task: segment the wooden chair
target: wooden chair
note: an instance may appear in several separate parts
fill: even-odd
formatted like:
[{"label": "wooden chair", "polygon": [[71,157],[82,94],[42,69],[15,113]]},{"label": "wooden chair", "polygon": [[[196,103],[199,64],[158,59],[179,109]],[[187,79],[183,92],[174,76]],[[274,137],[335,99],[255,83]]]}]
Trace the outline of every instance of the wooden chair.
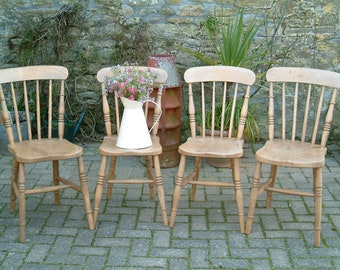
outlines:
[{"label": "wooden chair", "polygon": [[[152,146],[140,149],[124,149],[116,146],[120,124],[122,111],[119,100],[116,95],[112,94],[114,102],[115,120],[114,125],[111,121],[110,112],[110,108],[105,87],[105,77],[112,76],[111,68],[107,67],[98,71],[97,78],[101,84],[102,90],[102,102],[106,134],[99,148],[99,153],[102,157],[95,194],[94,211],[94,220],[96,224],[104,185],[108,184],[107,199],[111,199],[113,184],[149,184],[150,194],[150,199],[154,199],[154,186],[156,186],[164,225],[168,226],[168,222],[165,203],[165,199],[160,166],[159,157],[162,152],[162,147],[157,135],[159,116],[161,112],[161,103],[162,89],[163,85],[166,81],[168,76],[166,71],[161,69],[148,67],[138,67],[141,69],[150,69],[158,75],[154,82],[156,87],[158,87],[158,93],[155,102],[160,105],[154,107],[154,115],[148,114],[149,105],[146,101],[145,108],[145,115],[148,120],[153,117],[154,127],[151,134]],[[134,156],[144,158],[146,163],[147,177],[141,176],[136,179],[117,179],[116,172],[120,169],[116,165],[118,157],[122,158]],[[106,174],[107,160],[110,159],[110,164],[107,176]],[[112,129],[116,126],[116,130]]]},{"label": "wooden chair", "polygon": [[[251,231],[255,207],[258,197],[263,191],[267,191],[266,207],[271,207],[272,193],[275,192],[292,195],[314,197],[315,213],[315,228],[314,245],[319,247],[320,241],[322,206],[322,169],[325,164],[325,157],[327,150],[327,143],[333,114],[337,88],[340,88],[340,74],[334,72],[304,68],[276,67],[267,71],[266,78],[270,85],[268,119],[269,139],[262,148],[256,152],[256,165],[250,198],[246,231],[248,235]],[[297,168],[311,168],[313,172],[313,187],[309,187],[307,182],[304,191],[295,189],[285,183],[285,179],[280,179],[280,184],[274,187],[277,176],[277,170],[279,166]],[[271,169],[269,179],[260,186],[261,169],[263,163],[269,164]],[[277,113],[274,121],[274,109]]]},{"label": "wooden chair", "polygon": [[[20,232],[20,242],[25,242],[25,208],[26,204],[25,199],[26,195],[44,192],[54,192],[56,205],[60,205],[60,190],[71,188],[81,192],[83,197],[89,228],[94,230],[94,225],[89,194],[86,178],[82,155],[83,151],[81,147],[70,142],[63,138],[64,134],[64,115],[65,111],[64,104],[64,82],[68,76],[68,71],[65,67],[57,66],[27,66],[0,70],[0,98],[2,111],[1,114],[6,130],[8,141],[8,151],[13,154],[13,166],[11,190],[10,211],[14,213],[16,200],[18,197]],[[32,163],[45,162],[51,160],[53,171],[51,177],[53,180],[53,186],[39,187],[30,189],[26,189],[26,179],[25,164]],[[77,185],[68,180],[64,179],[59,173],[59,161],[77,158],[80,185]],[[52,138],[52,118],[55,113],[58,120],[59,138]],[[27,122],[28,130],[21,130],[20,125],[20,115],[19,110],[23,110],[24,117]],[[13,108],[13,120],[7,108]],[[59,104],[55,110],[52,109],[54,104]],[[14,129],[18,131],[18,135],[14,136]],[[21,134],[27,132],[27,138]],[[12,128],[12,123],[15,123],[16,128]],[[43,130],[46,124],[46,131]],[[56,99],[53,97],[56,93]],[[46,138],[43,138],[46,132]]]},{"label": "wooden chair", "polygon": [[[245,124],[248,108],[250,90],[252,85],[255,81],[255,74],[250,70],[244,68],[227,66],[205,66],[203,67],[193,67],[185,71],[184,78],[189,88],[189,112],[191,135],[184,144],[180,145],[178,150],[181,155],[174,192],[172,208],[170,220],[170,227],[174,226],[178,206],[181,195],[181,191],[184,186],[188,184],[192,185],[191,200],[195,199],[196,189],[197,185],[222,187],[233,187],[235,191],[238,210],[240,230],[243,234],[244,230],[243,201],[239,165],[239,160],[243,155],[243,139]],[[233,181],[220,181],[216,179],[208,180],[199,179],[199,175],[202,158],[228,158],[231,160],[232,168],[231,176]],[[225,112],[227,102],[232,102],[232,113],[230,119],[222,117],[219,120],[220,124],[219,135],[215,135],[214,132],[206,133],[206,122],[213,123],[210,130],[214,130],[216,107],[217,102],[223,102],[222,111]],[[193,170],[191,174],[184,178],[184,175],[187,155],[195,158],[195,162]],[[236,102],[239,100],[243,101],[241,115],[238,122],[234,124]],[[201,125],[199,132],[196,120],[199,114]],[[208,114],[205,112],[211,110],[210,118],[208,121]],[[210,98],[211,103],[211,107],[206,104]],[[223,127],[227,125],[227,131]],[[227,137],[223,136],[227,132]],[[228,173],[226,169],[226,178]]]}]

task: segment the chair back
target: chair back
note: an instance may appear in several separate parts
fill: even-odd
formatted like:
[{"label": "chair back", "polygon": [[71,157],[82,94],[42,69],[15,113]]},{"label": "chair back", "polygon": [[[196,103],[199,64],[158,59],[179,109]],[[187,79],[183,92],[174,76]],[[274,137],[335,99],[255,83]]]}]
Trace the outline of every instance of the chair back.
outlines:
[{"label": "chair back", "polygon": [[[113,103],[115,116],[111,121],[110,107],[108,98],[109,98],[107,90],[105,84],[106,77],[112,77],[113,73],[111,67],[106,67],[98,71],[97,75],[97,79],[101,84],[101,88],[102,102],[104,118],[106,133],[109,136],[116,133],[118,134],[119,132],[120,125],[123,109],[116,94],[112,94],[111,96],[114,101]],[[161,100],[163,85],[166,83],[168,76],[167,72],[163,69],[151,67],[139,66],[138,69],[146,71],[149,70],[157,75],[157,77],[154,81],[154,89],[157,89],[158,92],[154,101],[159,106],[155,106],[148,101],[145,102],[144,106],[146,119],[153,117],[153,124],[152,135],[156,135],[158,130],[159,118],[161,111]],[[148,115],[149,110],[149,106],[154,108],[154,112],[153,116]]]},{"label": "chair back", "polygon": [[215,137],[235,137],[242,139],[245,128],[245,123],[248,111],[249,98],[252,84],[255,82],[256,77],[253,71],[241,67],[225,66],[203,66],[190,68],[185,71],[184,77],[189,89],[189,115],[191,134],[192,138],[199,134],[204,137],[208,136]]},{"label": "chair back", "polygon": [[[64,138],[64,115],[65,111],[64,104],[64,83],[68,75],[68,71],[65,67],[59,66],[28,66],[24,67],[18,67],[0,70],[0,84],[1,120],[5,126],[9,145],[26,140],[40,139],[44,137],[52,139],[52,133],[53,119],[56,119],[58,123],[58,138]],[[27,121],[27,127],[22,128],[21,121]]]},{"label": "chair back", "polygon": [[266,74],[266,79],[269,83],[269,106],[268,115],[269,139],[280,138],[284,140],[307,142],[314,144],[319,144],[322,146],[326,146],[329,135],[335,105],[337,89],[340,87],[340,74],[335,72],[308,68],[280,67],[276,67],[268,70]]}]

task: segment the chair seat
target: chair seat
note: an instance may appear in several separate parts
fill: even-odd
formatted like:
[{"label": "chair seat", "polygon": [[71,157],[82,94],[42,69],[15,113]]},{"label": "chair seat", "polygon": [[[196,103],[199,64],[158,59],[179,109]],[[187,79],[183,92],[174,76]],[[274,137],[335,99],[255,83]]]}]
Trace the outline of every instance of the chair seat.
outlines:
[{"label": "chair seat", "polygon": [[325,157],[327,150],[326,148],[319,145],[313,145],[309,143],[300,142],[300,141],[293,142],[289,140],[274,140],[272,141],[267,141],[263,147],[256,152],[255,156],[258,161],[269,164],[282,166],[293,167],[302,167],[315,168],[324,166],[325,162]]},{"label": "chair seat", "polygon": [[197,137],[195,138],[189,137],[186,142],[179,147],[179,153],[190,156],[190,155],[202,157],[228,158],[243,157],[243,141],[236,138],[225,138]]},{"label": "chair seat", "polygon": [[161,146],[159,141],[159,137],[155,136],[151,136],[152,145],[150,147],[139,149],[126,149],[120,148],[116,146],[118,137],[117,135],[112,135],[110,136],[105,136],[102,143],[99,148],[99,152],[101,155],[112,156],[141,156],[156,155],[160,155],[162,152],[162,146]]},{"label": "chair seat", "polygon": [[78,157],[83,154],[83,149],[79,146],[72,143],[65,139],[59,140],[61,139],[43,139],[39,140],[25,141],[20,143],[16,143],[8,146],[9,151],[14,154],[18,162],[27,163],[39,162],[43,161],[54,160],[63,160]]}]

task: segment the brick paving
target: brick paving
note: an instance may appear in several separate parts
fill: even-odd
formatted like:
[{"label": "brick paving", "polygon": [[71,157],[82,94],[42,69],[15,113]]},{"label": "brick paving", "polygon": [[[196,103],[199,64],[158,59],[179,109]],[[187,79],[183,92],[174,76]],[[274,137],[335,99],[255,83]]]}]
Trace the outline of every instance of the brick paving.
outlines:
[{"label": "brick paving", "polygon": [[[103,199],[96,229],[92,231],[87,229],[87,224],[81,198],[78,193],[72,190],[63,190],[61,204],[55,207],[51,193],[31,195],[27,197],[27,210],[26,243],[18,243],[18,211],[11,215],[8,210],[11,168],[11,155],[0,155],[0,269],[340,269],[340,146],[331,145],[324,171],[322,231],[322,241],[320,249],[313,246],[313,199],[281,195],[275,195],[271,209],[264,208],[264,195],[260,197],[256,211],[252,234],[248,236],[239,233],[238,220],[233,191],[220,188],[198,187],[197,201],[189,202],[189,188],[183,191],[176,223],[173,229],[163,226],[157,200],[150,201],[148,197],[148,188],[136,185],[116,186],[111,200]],[[98,143],[84,144],[84,158],[92,201],[94,197],[94,191],[101,157],[97,153]],[[245,212],[247,214],[248,200],[255,163],[252,151],[246,150],[240,164],[243,184]],[[295,170],[288,169],[279,171],[279,181],[288,181],[291,186],[302,187],[307,184],[311,186],[313,173],[309,170]],[[168,215],[170,214],[172,195],[177,168],[162,169]],[[51,164],[27,166],[26,170],[32,172],[27,179],[29,185],[41,185],[43,177],[48,175]],[[145,174],[144,166],[136,157],[125,161],[119,161],[117,165],[125,167],[124,174]],[[202,175],[210,178],[223,176],[230,169],[216,169],[204,162]],[[62,173],[72,176],[76,171],[76,162],[67,162]],[[269,168],[264,167],[263,174],[268,174]],[[187,167],[192,165],[190,158]]]}]

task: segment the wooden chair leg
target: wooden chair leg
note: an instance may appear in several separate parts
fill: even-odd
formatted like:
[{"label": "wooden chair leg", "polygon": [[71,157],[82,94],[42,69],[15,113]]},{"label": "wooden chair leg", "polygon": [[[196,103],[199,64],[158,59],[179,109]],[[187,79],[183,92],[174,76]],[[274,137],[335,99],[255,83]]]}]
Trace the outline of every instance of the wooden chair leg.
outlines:
[{"label": "wooden chair leg", "polygon": [[173,197],[172,207],[170,221],[169,227],[174,227],[178,206],[181,195],[181,191],[183,184],[183,178],[185,167],[186,160],[186,156],[185,155],[181,155],[178,171],[176,181]]},{"label": "wooden chair leg", "polygon": [[[152,157],[150,156],[146,156],[145,159],[146,163],[147,173],[148,179],[152,180],[157,176],[154,176],[152,172],[153,170],[153,164],[156,170],[156,166],[152,161]],[[153,184],[149,184],[149,195],[151,200],[153,200],[155,195],[154,189],[154,185]]]},{"label": "wooden chair leg", "polygon": [[168,221],[165,203],[165,198],[163,185],[161,175],[161,171],[159,159],[159,156],[155,156],[154,155],[153,160],[155,171],[155,184],[157,188],[157,192],[160,204],[163,223],[166,226],[168,226]]},{"label": "wooden chair leg", "polygon": [[[115,175],[116,165],[117,158],[115,157],[111,157],[110,160],[111,158],[110,164],[108,177],[106,178],[110,179],[114,179]],[[113,183],[108,183],[107,193],[107,197],[108,201],[110,198],[111,200],[112,194]],[[105,176],[106,164],[105,163],[104,174],[104,178]]]},{"label": "wooden chair leg", "polygon": [[233,180],[236,197],[236,203],[237,201],[239,219],[240,231],[242,233],[244,233],[244,220],[243,201],[243,197],[242,190],[240,173],[239,168],[239,160],[237,159],[233,159],[232,162],[232,170]]},{"label": "wooden chair leg", "polygon": [[18,186],[18,175],[19,167],[18,163],[14,158],[12,164],[12,173],[11,186],[10,203],[10,208],[9,206],[10,213],[13,213],[15,210],[15,202],[17,197],[14,189],[14,185],[17,186]]},{"label": "wooden chair leg", "polygon": [[245,233],[248,234],[250,234],[252,228],[252,224],[254,215],[255,208],[257,200],[259,187],[260,180],[261,170],[262,163],[257,161],[255,170],[253,182],[250,196],[249,201],[248,215]]},{"label": "wooden chair leg", "polygon": [[[53,161],[52,160],[53,174],[53,182],[55,186],[58,186],[59,184],[59,161],[57,160]],[[55,190],[54,192],[55,200],[55,205],[60,205],[60,192],[59,190]]]},{"label": "wooden chair leg", "polygon": [[25,242],[25,212],[26,208],[25,193],[25,173],[24,164],[20,163],[19,164],[18,183],[18,194],[19,216],[20,237],[20,242]]},{"label": "wooden chair leg", "polygon": [[[269,187],[274,187],[276,179],[277,171],[277,166],[275,165],[271,165],[270,178],[270,182]],[[271,206],[272,196],[273,192],[267,190],[266,204],[266,208],[272,207]]]},{"label": "wooden chair leg", "polygon": [[94,224],[96,224],[102,196],[106,169],[107,160],[107,156],[102,156],[102,160],[98,176],[98,179],[96,187],[95,196],[94,209],[93,214]]},{"label": "wooden chair leg", "polygon": [[317,248],[318,247],[320,246],[321,238],[321,227],[322,207],[322,168],[315,168],[313,169],[314,181],[314,194],[315,214],[315,227],[314,244]]},{"label": "wooden chair leg", "polygon": [[93,230],[95,228],[94,223],[92,211],[91,203],[90,199],[88,186],[86,176],[83,160],[83,157],[81,156],[77,158],[78,166],[79,178],[80,180],[81,190],[83,198],[85,209],[86,214],[88,222],[88,225],[89,229]]},{"label": "wooden chair leg", "polygon": [[[201,164],[201,158],[197,157],[195,157],[195,161],[194,170],[192,176],[193,176],[191,180],[198,181],[199,175]],[[190,200],[193,201],[195,200],[196,192],[197,189],[197,185],[193,184],[192,185]]]}]

